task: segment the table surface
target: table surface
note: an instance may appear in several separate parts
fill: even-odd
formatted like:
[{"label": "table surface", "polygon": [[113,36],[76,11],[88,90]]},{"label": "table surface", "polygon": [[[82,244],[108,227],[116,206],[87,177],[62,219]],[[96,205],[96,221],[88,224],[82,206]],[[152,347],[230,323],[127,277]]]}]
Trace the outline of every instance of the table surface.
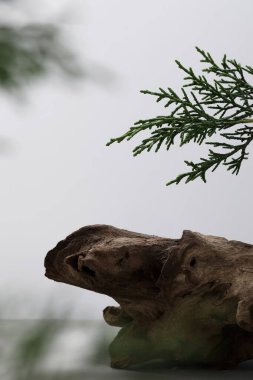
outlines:
[{"label": "table surface", "polygon": [[193,380],[206,379],[227,380],[245,380],[252,379],[253,371],[253,360],[243,363],[237,369],[219,371],[200,368],[168,368],[165,362],[154,361],[134,370],[119,370],[111,369],[109,365],[108,345],[119,329],[107,326],[101,321],[73,321],[45,320],[0,320],[0,380],[26,380],[30,379],[37,380],[81,380],[86,379],[93,380],[100,379],[104,380],[143,379],[147,380],[159,379],[182,380],[186,379]]}]

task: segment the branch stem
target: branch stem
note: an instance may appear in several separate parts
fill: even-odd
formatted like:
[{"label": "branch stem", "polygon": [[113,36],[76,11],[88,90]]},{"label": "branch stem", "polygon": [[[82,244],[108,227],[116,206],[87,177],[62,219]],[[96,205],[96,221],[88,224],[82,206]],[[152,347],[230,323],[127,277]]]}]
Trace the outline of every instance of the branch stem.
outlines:
[{"label": "branch stem", "polygon": [[253,119],[243,119],[238,122],[240,123],[253,123]]}]

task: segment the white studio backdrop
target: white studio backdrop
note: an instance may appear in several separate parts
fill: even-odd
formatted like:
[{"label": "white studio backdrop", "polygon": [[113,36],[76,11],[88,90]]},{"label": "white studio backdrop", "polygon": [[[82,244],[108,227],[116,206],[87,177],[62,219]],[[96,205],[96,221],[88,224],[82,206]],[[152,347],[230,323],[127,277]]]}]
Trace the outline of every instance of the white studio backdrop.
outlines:
[{"label": "white studio backdrop", "polygon": [[[84,225],[102,223],[140,232],[178,238],[185,229],[252,243],[251,208],[252,210],[253,161],[252,146],[249,160],[244,163],[238,176],[233,176],[222,168],[207,176],[207,184],[198,180],[186,185],[166,187],[165,182],[185,170],[184,159],[197,160],[203,151],[196,144],[183,149],[175,145],[171,152],[149,153],[133,158],[131,152],[139,139],[106,147],[107,140],[123,133],[137,120],[166,113],[161,104],[156,104],[154,98],[140,94],[138,90],[170,86],[180,90],[183,76],[173,60],[178,59],[187,66],[200,69],[199,56],[193,47],[198,46],[210,52],[219,61],[224,53],[244,64],[253,65],[253,56],[249,48],[252,31],[252,0],[227,0],[211,1],[191,0],[126,0],[88,0],[66,4],[68,11],[62,12],[58,21],[64,32],[67,43],[71,44],[84,64],[88,61],[88,79],[71,84],[53,75],[27,88],[24,103],[2,94],[0,103],[1,137],[10,141],[10,150],[0,157],[1,186],[0,191],[1,213],[1,261],[0,284],[3,296],[2,318],[36,318],[52,307],[58,308],[57,316],[61,317],[67,307],[74,307],[72,318],[101,319],[102,308],[115,302],[105,296],[50,281],[44,277],[43,260],[46,253],[70,233]],[[37,10],[36,22],[58,20],[45,11],[49,1],[42,14]],[[32,2],[27,2],[26,21],[32,20]],[[52,13],[61,2],[55,0]]]}]

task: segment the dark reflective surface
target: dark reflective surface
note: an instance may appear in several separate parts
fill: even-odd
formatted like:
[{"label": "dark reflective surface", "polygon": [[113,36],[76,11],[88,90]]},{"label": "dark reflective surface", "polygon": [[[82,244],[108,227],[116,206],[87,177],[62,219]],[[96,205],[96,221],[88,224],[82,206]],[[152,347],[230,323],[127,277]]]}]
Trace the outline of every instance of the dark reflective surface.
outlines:
[{"label": "dark reflective surface", "polygon": [[161,361],[154,361],[130,370],[119,370],[111,369],[109,365],[108,345],[113,337],[117,333],[117,329],[106,326],[102,321],[67,321],[47,320],[5,321],[0,322],[1,350],[0,366],[1,370],[1,379],[25,380],[30,379],[69,379],[73,380],[90,379],[135,379],[193,379],[220,379],[252,379],[253,361],[243,363],[237,369],[221,371],[202,368],[170,368],[169,364]]}]

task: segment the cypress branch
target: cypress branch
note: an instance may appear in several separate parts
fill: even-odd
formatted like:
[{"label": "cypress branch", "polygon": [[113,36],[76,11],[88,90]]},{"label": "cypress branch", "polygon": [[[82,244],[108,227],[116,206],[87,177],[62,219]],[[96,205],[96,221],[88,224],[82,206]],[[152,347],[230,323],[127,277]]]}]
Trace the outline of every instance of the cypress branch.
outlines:
[{"label": "cypress branch", "polygon": [[[165,90],[161,88],[155,92],[147,90],[141,91],[141,93],[155,96],[157,102],[164,101],[164,107],[171,111],[166,115],[137,121],[126,133],[119,137],[113,138],[107,143],[107,147],[115,142],[130,141],[135,135],[148,130],[150,135],[132,150],[135,157],[145,151],[150,152],[153,148],[157,153],[163,145],[168,150],[174,145],[176,136],[180,138],[180,146],[193,142],[199,144],[212,145],[214,149],[209,149],[207,158],[201,158],[199,162],[185,161],[190,170],[169,181],[166,185],[178,184],[184,179],[186,184],[200,177],[206,183],[206,175],[209,170],[214,171],[222,164],[233,174],[239,174],[243,160],[248,158],[247,148],[253,139],[253,92],[253,87],[248,80],[253,74],[253,68],[249,66],[242,67],[237,61],[224,56],[220,64],[217,64],[209,53],[197,47],[197,51],[201,57],[200,61],[207,65],[201,72],[211,74],[215,77],[209,82],[206,75],[196,75],[192,68],[187,68],[180,62],[176,60],[179,69],[185,72],[184,83],[179,96],[170,86]],[[215,135],[217,140],[207,141]]]}]

